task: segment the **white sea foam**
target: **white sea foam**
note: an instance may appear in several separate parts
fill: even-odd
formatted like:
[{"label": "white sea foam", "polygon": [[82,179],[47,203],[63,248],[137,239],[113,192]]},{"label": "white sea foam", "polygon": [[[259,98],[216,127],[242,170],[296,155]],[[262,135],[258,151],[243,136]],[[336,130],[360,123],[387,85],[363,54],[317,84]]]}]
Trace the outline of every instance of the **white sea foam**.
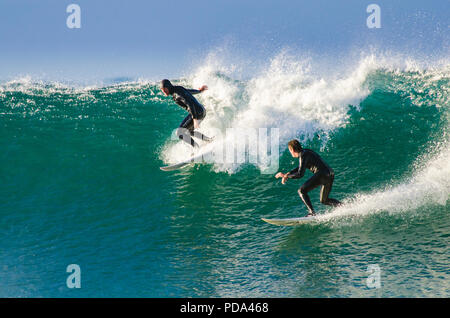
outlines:
[{"label": "white sea foam", "polygon": [[[328,134],[335,129],[345,126],[348,119],[348,112],[350,105],[358,106],[360,101],[369,94],[369,89],[363,85],[368,73],[374,68],[372,61],[368,59],[364,60],[351,72],[338,76],[313,76],[311,67],[307,62],[299,61],[283,52],[271,60],[268,66],[264,68],[256,75],[248,80],[234,80],[225,67],[218,66],[215,60],[200,67],[191,78],[186,79],[183,84],[195,87],[208,84],[209,90],[199,95],[199,100],[207,107],[207,116],[200,129],[207,135],[217,134],[217,129],[223,137],[227,128],[235,128],[234,132],[241,131],[246,129],[275,128],[279,130],[280,146],[295,137],[304,141],[312,138],[319,133],[325,142]],[[162,155],[164,160],[175,162],[190,149],[184,145],[170,143],[164,149]],[[242,164],[232,164],[220,162],[216,162],[215,167],[216,171],[225,171],[232,173],[238,171]],[[223,141],[227,145],[233,140],[238,148],[243,146],[238,144],[246,140],[230,133]],[[267,162],[263,159],[257,168],[264,169]]]},{"label": "white sea foam", "polygon": [[[349,71],[339,74],[332,73],[318,74],[309,62],[300,61],[282,52],[258,73],[247,80],[234,80],[228,69],[213,59],[199,68],[191,78],[185,79],[184,84],[195,87],[208,84],[209,90],[198,97],[207,108],[208,115],[201,128],[206,134],[218,131],[224,133],[227,127],[246,128],[279,128],[280,151],[284,151],[284,145],[291,137],[305,141],[319,134],[326,143],[329,132],[346,126],[350,105],[359,108],[359,102],[371,93],[366,81],[369,75],[378,71],[389,72],[399,80],[394,83],[386,83],[386,90],[405,93],[415,106],[435,106],[444,108],[444,126],[448,124],[449,92],[437,81],[448,80],[450,67],[447,61],[442,61],[430,66],[399,55],[395,56],[384,56],[370,55],[363,57],[351,67],[345,66]],[[434,155],[427,158],[421,158],[418,171],[406,180],[369,193],[359,193],[348,199],[344,206],[334,209],[333,213],[320,216],[319,220],[325,221],[343,216],[364,215],[380,211],[388,211],[392,213],[419,208],[426,204],[436,204],[445,205],[449,199],[450,187],[450,148],[444,137]],[[189,152],[191,148],[181,143],[167,144],[163,152],[165,160],[170,161],[180,156],[180,149]],[[238,171],[242,164],[228,164],[215,161],[214,170],[232,173]],[[231,135],[222,142],[229,142],[240,137]],[[444,135],[448,129],[444,127],[443,131]],[[264,165],[256,165],[264,169]]]},{"label": "white sea foam", "polygon": [[[349,112],[351,105],[358,109],[360,101],[369,95],[370,89],[367,84],[367,77],[378,70],[387,70],[395,74],[405,72],[417,72],[423,83],[432,83],[439,75],[443,65],[448,65],[440,61],[437,72],[430,72],[425,75],[420,72],[431,67],[397,55],[373,55],[362,56],[355,62],[343,62],[345,66],[337,66],[335,70],[324,70],[322,65],[314,64],[310,58],[292,56],[287,51],[283,51],[262,66],[258,72],[253,72],[250,78],[237,80],[243,75],[236,76],[236,72],[242,72],[242,61],[238,67],[233,63],[227,63],[216,51],[207,57],[204,64],[194,71],[192,76],[182,80],[180,84],[192,87],[199,87],[204,84],[209,85],[209,90],[197,96],[207,109],[207,117],[199,129],[207,135],[225,135],[226,129],[231,127],[241,129],[278,128],[281,148],[289,139],[297,138],[304,142],[317,136],[321,138],[323,144],[327,143],[330,133],[337,129],[345,127],[349,119]],[[182,143],[169,142],[163,149],[162,157],[165,162],[176,162],[190,154],[191,149]],[[244,165],[215,162],[214,170],[235,173]],[[238,135],[232,133],[221,141],[227,144],[234,142],[237,148],[243,146],[238,143],[246,141]],[[421,95],[409,96],[418,104],[421,100]],[[261,164],[256,164],[262,171],[265,167],[265,160],[261,160]],[[445,102],[445,96],[439,99],[441,104]],[[393,86],[393,90],[402,88]]]},{"label": "white sea foam", "polygon": [[357,216],[362,216],[383,211],[391,213],[414,210],[426,205],[446,205],[450,197],[450,148],[448,143],[443,145],[437,155],[428,160],[425,158],[418,159],[425,162],[421,165],[425,166],[406,181],[394,186],[388,185],[386,188],[368,193],[359,193],[352,197],[346,200],[343,206],[333,209],[331,213],[320,215],[318,221],[327,221],[344,217]]}]

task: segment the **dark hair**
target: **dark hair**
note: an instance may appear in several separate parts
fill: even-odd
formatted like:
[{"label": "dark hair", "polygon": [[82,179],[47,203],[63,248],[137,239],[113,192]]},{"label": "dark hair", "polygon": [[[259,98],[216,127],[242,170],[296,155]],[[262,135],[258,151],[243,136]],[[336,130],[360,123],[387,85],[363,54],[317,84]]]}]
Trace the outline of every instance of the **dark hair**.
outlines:
[{"label": "dark hair", "polygon": [[299,153],[302,149],[300,142],[296,139],[294,139],[289,141],[288,146],[292,148],[295,151],[293,152]]},{"label": "dark hair", "polygon": [[161,88],[167,88],[169,90],[169,94],[172,94],[174,89],[172,84],[171,83],[168,79],[163,79],[161,82]]}]

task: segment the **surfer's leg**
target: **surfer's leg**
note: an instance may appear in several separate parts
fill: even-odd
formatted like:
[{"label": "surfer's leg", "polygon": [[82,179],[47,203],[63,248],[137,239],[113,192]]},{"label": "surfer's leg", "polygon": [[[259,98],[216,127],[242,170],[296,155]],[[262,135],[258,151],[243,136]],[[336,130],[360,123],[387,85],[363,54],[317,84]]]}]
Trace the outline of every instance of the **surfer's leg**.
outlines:
[{"label": "surfer's leg", "polygon": [[320,196],[320,202],[323,204],[333,206],[337,206],[341,204],[341,202],[335,199],[331,198],[328,197],[330,192],[331,192],[332,186],[334,179],[334,175],[332,175],[325,178],[327,179],[325,184],[323,184],[321,189]]},{"label": "surfer's leg", "polygon": [[[205,135],[200,132],[196,131],[193,129],[192,128],[191,136],[195,137],[196,138],[200,139],[204,141],[211,142],[213,139]],[[199,119],[197,119],[199,123],[200,124],[205,117],[206,116],[206,112],[205,111],[200,115]]]},{"label": "surfer's leg", "polygon": [[308,215],[315,215],[315,212],[310,199],[308,192],[321,185],[320,178],[321,180],[320,175],[316,174],[310,178],[302,185],[298,191],[299,196],[307,207],[309,211]]},{"label": "surfer's leg", "polygon": [[193,133],[193,137],[200,139],[204,141],[211,142],[213,139],[197,131],[194,131]]},{"label": "surfer's leg", "polygon": [[194,129],[193,119],[191,115],[189,114],[181,123],[176,133],[179,138],[188,143],[193,147],[198,147],[198,145],[191,136],[192,136],[194,132],[193,127]]},{"label": "surfer's leg", "polygon": [[[210,138],[198,131],[192,130],[191,132],[191,136],[192,136],[199,139],[209,142],[212,141],[212,138]],[[200,119],[198,120],[199,124],[201,123],[202,119]]]}]

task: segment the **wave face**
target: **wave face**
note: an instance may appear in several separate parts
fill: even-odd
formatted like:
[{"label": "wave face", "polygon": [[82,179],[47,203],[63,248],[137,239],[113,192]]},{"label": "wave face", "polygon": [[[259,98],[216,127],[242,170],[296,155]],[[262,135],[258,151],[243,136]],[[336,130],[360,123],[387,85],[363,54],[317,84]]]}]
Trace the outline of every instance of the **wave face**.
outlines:
[{"label": "wave face", "polygon": [[[246,138],[238,134],[244,129],[277,128],[279,133],[279,170],[288,171],[296,165],[286,149],[287,140],[298,138],[304,146],[319,151],[336,173],[332,196],[347,203],[332,211],[319,204],[317,189],[312,192],[313,205],[321,215],[314,224],[292,229],[270,227],[261,223],[260,217],[292,217],[305,215],[305,209],[295,192],[303,180],[290,180],[284,187],[265,171],[267,161],[224,163],[217,160],[170,173],[160,172],[160,166],[186,158],[192,151],[172,135],[186,113],[160,92],[157,83],[144,80],[133,80],[105,86],[77,86],[22,78],[0,84],[0,175],[0,211],[5,270],[0,276],[5,288],[0,291],[0,296],[152,296],[156,297],[187,296],[276,296],[280,297],[349,296],[449,296],[445,282],[449,280],[447,244],[449,224],[450,165],[449,116],[450,65],[445,60],[426,65],[403,57],[369,55],[333,68],[325,67],[312,58],[303,60],[283,51],[250,75],[241,76],[234,65],[224,62],[212,55],[189,76],[172,82],[189,87],[209,86],[209,90],[197,96],[208,112],[200,130],[207,135],[224,134],[217,144],[222,147]],[[74,291],[63,289],[55,277],[57,270],[75,262],[87,264],[86,281],[102,280],[102,286]],[[369,264],[379,264],[383,274],[381,291],[365,287],[366,269]],[[234,134],[226,135],[228,128],[235,128]],[[243,147],[238,142],[231,147]]]}]

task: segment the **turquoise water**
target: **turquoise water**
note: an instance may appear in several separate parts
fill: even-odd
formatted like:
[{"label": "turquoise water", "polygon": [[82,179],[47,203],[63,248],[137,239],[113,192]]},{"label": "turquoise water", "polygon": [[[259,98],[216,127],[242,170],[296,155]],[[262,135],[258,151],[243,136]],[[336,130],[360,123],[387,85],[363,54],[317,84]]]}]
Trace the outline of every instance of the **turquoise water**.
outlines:
[{"label": "turquoise water", "polygon": [[[320,152],[336,173],[332,196],[347,203],[344,207],[331,210],[319,203],[319,189],[311,193],[313,205],[323,217],[317,222],[296,227],[277,227],[261,222],[261,217],[275,218],[303,216],[307,213],[296,192],[303,180],[290,180],[284,186],[270,174],[262,173],[259,165],[247,163],[231,166],[215,163],[196,165],[173,172],[161,172],[159,167],[184,157],[189,150],[170,136],[186,113],[159,92],[157,82],[141,81],[94,87],[37,81],[27,78],[1,83],[0,88],[0,205],[1,297],[415,297],[450,297],[449,238],[450,232],[449,207],[450,179],[448,135],[450,73],[447,65],[422,69],[397,68],[363,61],[347,74],[326,77],[274,63],[260,74],[244,80],[236,79],[212,67],[201,69],[190,78],[179,80],[188,87],[209,84],[209,90],[199,97],[209,112],[202,129],[234,127],[237,123],[252,127],[280,127],[280,171],[288,171],[297,165],[286,149],[286,141],[296,136],[306,146]],[[68,289],[66,266],[77,263],[81,269],[81,289]],[[367,285],[369,264],[380,267],[380,288],[372,288]]]}]

